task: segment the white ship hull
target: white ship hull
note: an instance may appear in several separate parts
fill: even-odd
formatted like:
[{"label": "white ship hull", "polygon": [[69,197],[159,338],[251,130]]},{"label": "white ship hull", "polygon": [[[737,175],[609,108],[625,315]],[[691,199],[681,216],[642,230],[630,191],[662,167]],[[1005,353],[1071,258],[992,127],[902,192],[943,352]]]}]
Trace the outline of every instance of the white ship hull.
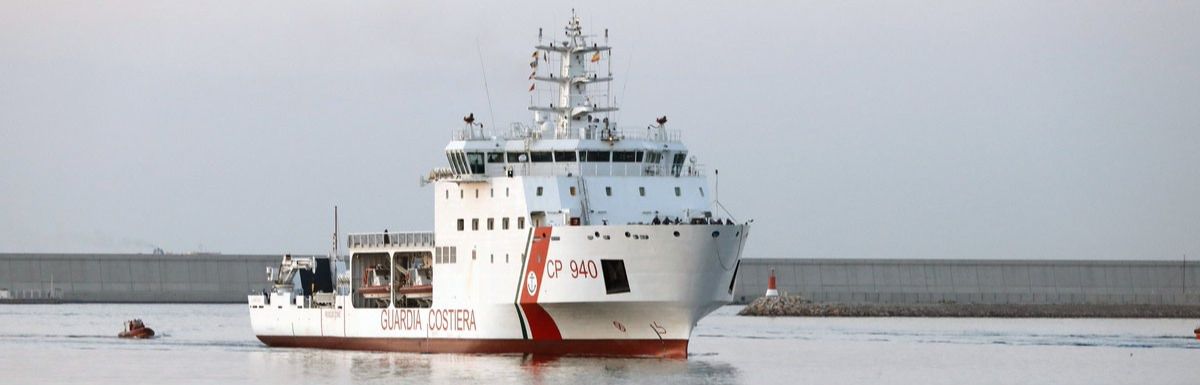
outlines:
[{"label": "white ship hull", "polygon": [[[443,298],[435,285],[432,308],[355,308],[349,295],[338,296],[335,307],[316,308],[297,303],[285,294],[273,294],[269,302],[261,295],[250,296],[251,320],[255,334],[267,345],[278,346],[416,352],[479,353],[515,353],[685,357],[691,332],[699,319],[733,299],[731,291],[737,263],[749,229],[748,225],[636,225],[628,226],[566,226],[533,228],[526,260],[500,265],[476,258],[467,262],[466,271],[470,276],[462,298]],[[599,267],[601,259],[620,257],[624,262],[629,292],[609,294]]]},{"label": "white ship hull", "polygon": [[[421,181],[433,189],[434,224],[430,232],[349,234],[347,266],[328,263],[328,259],[283,258],[277,274],[267,271],[273,286],[269,294],[249,296],[252,327],[260,340],[272,346],[420,352],[515,353],[685,357],[692,330],[701,318],[732,299],[733,282],[751,222],[735,224],[708,184],[703,167],[682,143],[680,131],[668,129],[666,115],[653,119],[653,124],[620,125],[615,118],[615,99],[610,96],[612,58],[607,39],[583,33],[582,21],[573,14],[564,31],[565,40],[540,38],[530,58],[530,122],[486,129],[469,113],[444,149],[448,167],[435,168]],[[340,256],[336,228],[331,256]],[[373,188],[367,183],[355,183],[355,188]],[[300,272],[299,292],[293,278]]]}]

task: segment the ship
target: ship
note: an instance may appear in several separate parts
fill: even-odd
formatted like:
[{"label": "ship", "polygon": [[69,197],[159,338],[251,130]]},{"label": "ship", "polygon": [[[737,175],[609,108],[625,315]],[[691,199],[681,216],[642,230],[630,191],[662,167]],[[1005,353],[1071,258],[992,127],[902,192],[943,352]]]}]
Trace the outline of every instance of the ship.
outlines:
[{"label": "ship", "polygon": [[648,119],[646,124],[618,125],[608,31],[602,37],[585,34],[574,11],[560,38],[544,38],[541,31],[530,59],[530,122],[485,128],[472,114],[467,115],[444,149],[448,166],[434,168],[420,181],[433,189],[434,231],[347,233],[345,254],[339,251],[336,221],[330,258],[284,256],[278,267],[266,269],[271,286],[247,297],[253,333],[267,346],[432,353],[564,355],[687,358],[689,341],[699,320],[732,300],[735,279],[752,221],[738,221],[717,201],[705,167],[689,154],[678,129],[668,128],[666,116]]}]

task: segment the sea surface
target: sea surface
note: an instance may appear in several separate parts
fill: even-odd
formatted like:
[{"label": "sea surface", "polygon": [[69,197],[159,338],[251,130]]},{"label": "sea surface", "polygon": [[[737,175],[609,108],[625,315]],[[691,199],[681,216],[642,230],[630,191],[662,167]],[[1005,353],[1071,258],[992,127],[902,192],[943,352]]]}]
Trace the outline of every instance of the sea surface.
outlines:
[{"label": "sea surface", "polygon": [[[245,305],[72,304],[68,305],[0,305],[0,384],[171,384],[194,383],[245,384],[524,383],[751,384],[1200,384],[1200,342],[1192,336],[1198,320],[1162,319],[811,318],[737,317],[738,306],[726,306],[698,323],[687,360],[588,358],[551,358],[516,355],[415,354],[268,348],[253,338]],[[138,316],[162,336],[152,340],[124,340],[115,338],[124,320]]]}]

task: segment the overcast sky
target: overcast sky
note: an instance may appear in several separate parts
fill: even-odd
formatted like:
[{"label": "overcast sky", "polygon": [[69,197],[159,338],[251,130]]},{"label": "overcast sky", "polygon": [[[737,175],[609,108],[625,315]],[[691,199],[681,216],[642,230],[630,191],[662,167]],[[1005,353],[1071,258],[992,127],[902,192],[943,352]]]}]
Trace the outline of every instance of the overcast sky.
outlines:
[{"label": "overcast sky", "polygon": [[[640,127],[665,114],[701,162],[720,171],[720,200],[740,219],[756,219],[747,257],[1180,259],[1185,253],[1200,260],[1200,2],[981,2],[725,2],[713,4],[637,2],[575,4],[588,30],[610,29],[623,124]],[[426,230],[432,227],[432,189],[418,185],[418,176],[445,163],[440,150],[468,111],[497,124],[528,120],[528,59],[539,27],[559,35],[573,5],[560,2],[533,4],[373,2],[70,2],[0,1],[0,252],[150,252],[155,244],[171,252],[322,253],[328,249],[333,204],[340,205],[343,231]],[[495,116],[490,117],[479,61],[482,53]]]}]

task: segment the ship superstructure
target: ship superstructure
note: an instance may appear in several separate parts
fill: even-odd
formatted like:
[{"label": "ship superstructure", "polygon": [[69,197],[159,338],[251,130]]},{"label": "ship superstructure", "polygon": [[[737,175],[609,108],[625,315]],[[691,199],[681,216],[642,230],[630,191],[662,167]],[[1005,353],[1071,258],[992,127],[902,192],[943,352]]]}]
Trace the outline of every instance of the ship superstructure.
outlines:
[{"label": "ship superstructure", "polygon": [[[614,118],[616,109],[611,93],[610,47],[586,35],[574,15],[564,29],[565,39],[540,41],[530,58],[532,123],[486,129],[469,114],[444,150],[450,167],[435,168],[425,179],[433,188],[435,219],[433,232],[366,233],[348,235],[349,260],[335,282],[329,262],[285,259],[277,274],[269,272],[275,284],[271,291],[248,297],[254,333],[267,345],[420,352],[524,353],[685,357],[692,329],[700,318],[732,300],[733,281],[750,226],[715,213],[705,171],[690,157],[678,131],[667,128],[666,116],[644,126],[619,126]],[[290,276],[300,271],[302,287],[296,290]]]}]

